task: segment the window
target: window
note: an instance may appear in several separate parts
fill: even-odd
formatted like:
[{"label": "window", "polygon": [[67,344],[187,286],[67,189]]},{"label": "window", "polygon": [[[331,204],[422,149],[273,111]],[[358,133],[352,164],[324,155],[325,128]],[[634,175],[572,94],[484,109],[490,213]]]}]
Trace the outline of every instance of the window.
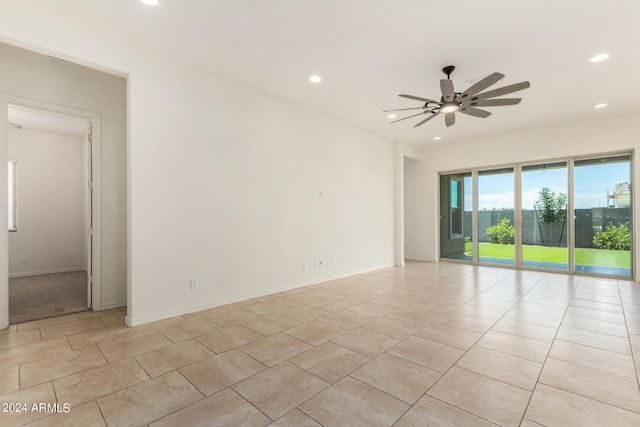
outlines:
[{"label": "window", "polygon": [[17,231],[17,171],[16,173],[17,165],[17,160],[11,158],[8,162],[8,231],[13,232]]}]

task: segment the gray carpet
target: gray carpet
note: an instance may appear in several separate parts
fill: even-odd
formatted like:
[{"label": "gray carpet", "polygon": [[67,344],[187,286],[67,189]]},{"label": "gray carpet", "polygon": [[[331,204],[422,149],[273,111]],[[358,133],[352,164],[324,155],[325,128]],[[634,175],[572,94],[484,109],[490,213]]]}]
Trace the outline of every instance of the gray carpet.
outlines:
[{"label": "gray carpet", "polygon": [[9,323],[14,324],[74,313],[87,310],[87,274],[83,271],[68,272],[9,278]]}]

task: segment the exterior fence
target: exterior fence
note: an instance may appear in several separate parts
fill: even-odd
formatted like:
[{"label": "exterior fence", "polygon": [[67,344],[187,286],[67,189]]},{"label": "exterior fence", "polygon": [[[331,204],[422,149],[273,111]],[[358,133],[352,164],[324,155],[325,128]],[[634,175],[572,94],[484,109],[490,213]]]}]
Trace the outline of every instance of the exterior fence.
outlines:
[{"label": "exterior fence", "polygon": [[[593,238],[597,232],[605,230],[607,226],[612,225],[618,226],[626,222],[630,222],[630,208],[616,208],[596,207],[588,209],[575,209],[575,246],[581,248],[593,248]],[[563,228],[563,218],[552,224],[545,224],[537,220],[535,210],[523,210],[523,226],[522,234],[523,244],[528,245],[559,246],[566,247],[568,231],[571,223],[570,219],[567,215]],[[514,222],[514,213],[513,209],[502,210],[478,211],[478,233],[480,242],[489,242],[490,240],[486,233],[486,229],[493,225],[499,224],[502,219],[506,217],[511,221],[512,226]],[[465,237],[471,238],[472,222],[471,212],[464,211],[464,231]]]}]

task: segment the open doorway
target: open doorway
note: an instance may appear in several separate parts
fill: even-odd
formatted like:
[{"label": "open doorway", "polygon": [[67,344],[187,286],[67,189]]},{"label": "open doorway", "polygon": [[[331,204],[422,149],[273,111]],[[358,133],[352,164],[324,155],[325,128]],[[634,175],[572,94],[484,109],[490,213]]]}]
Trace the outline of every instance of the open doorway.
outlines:
[{"label": "open doorway", "polygon": [[91,272],[92,268],[91,243],[91,121],[87,119],[10,103],[8,110],[8,230],[9,323],[14,324],[83,311],[91,307]]}]

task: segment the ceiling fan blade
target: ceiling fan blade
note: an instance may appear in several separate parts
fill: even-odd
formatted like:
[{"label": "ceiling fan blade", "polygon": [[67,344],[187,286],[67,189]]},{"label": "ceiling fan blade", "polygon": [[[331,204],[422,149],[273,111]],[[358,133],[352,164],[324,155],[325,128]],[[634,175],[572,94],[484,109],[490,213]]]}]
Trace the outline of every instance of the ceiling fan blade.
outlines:
[{"label": "ceiling fan blade", "polygon": [[450,102],[454,100],[455,95],[454,86],[452,81],[448,79],[441,79],[440,81],[440,85],[444,101],[446,102]]},{"label": "ceiling fan blade", "polygon": [[475,96],[479,99],[484,99],[491,98],[511,93],[528,88],[530,87],[530,83],[527,81],[519,83],[510,85],[479,94]]},{"label": "ceiling fan blade", "polygon": [[490,75],[476,83],[463,92],[459,97],[458,100],[464,102],[466,98],[470,97],[496,83],[500,80],[505,77],[503,74],[495,72]]},{"label": "ceiling fan blade", "polygon": [[421,107],[403,108],[399,109],[383,110],[382,112],[393,112],[397,111],[414,110],[423,109],[428,108],[424,106],[422,107]]},{"label": "ceiling fan blade", "polygon": [[431,115],[429,116],[425,119],[421,121],[412,127],[417,127],[421,125],[434,118],[437,114],[438,113],[431,112]]},{"label": "ceiling fan blade", "polygon": [[401,94],[397,96],[420,101],[422,101],[428,103],[437,103],[437,101],[421,97],[405,94]]},{"label": "ceiling fan blade", "polygon": [[470,99],[461,105],[476,107],[476,106],[481,107],[498,106],[515,105],[521,102],[521,98],[501,98],[503,99],[497,98],[499,99],[480,99],[474,100]]},{"label": "ceiling fan blade", "polygon": [[455,113],[448,113],[446,114],[445,115],[445,123],[447,127],[451,126],[455,124]]},{"label": "ceiling fan blade", "polygon": [[412,115],[399,119],[390,122],[388,123],[393,123],[408,119],[414,117],[431,112],[432,111],[428,110],[426,111],[425,111]]},{"label": "ceiling fan blade", "polygon": [[491,113],[491,112],[473,107],[461,106],[461,107],[458,111],[464,114],[482,118],[485,118],[492,114]]}]

